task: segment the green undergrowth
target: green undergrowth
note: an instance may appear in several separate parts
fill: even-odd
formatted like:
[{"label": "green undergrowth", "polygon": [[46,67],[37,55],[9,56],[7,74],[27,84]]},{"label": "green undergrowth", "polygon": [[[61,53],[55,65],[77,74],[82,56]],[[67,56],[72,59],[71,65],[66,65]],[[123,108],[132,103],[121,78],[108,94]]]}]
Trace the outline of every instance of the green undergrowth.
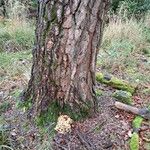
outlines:
[{"label": "green undergrowth", "polygon": [[9,146],[11,145],[8,132],[6,128],[4,128],[4,126],[6,123],[3,117],[1,115],[0,118],[0,150],[4,150],[13,149]]},{"label": "green undergrowth", "polygon": [[24,101],[26,102],[20,102],[22,101],[18,100],[16,102],[16,108],[18,109],[22,109],[24,112],[28,110],[32,107],[32,101],[30,100]]},{"label": "green undergrowth", "polygon": [[22,51],[14,53],[8,53],[4,52],[0,53],[0,81],[7,80],[8,78],[12,78],[10,79],[13,80],[13,77],[19,76],[21,77],[25,76],[23,77],[29,78],[30,74],[31,62],[32,55],[31,54],[31,50],[27,50],[29,51]]},{"label": "green undergrowth", "polygon": [[52,102],[54,103],[51,103],[47,111],[42,113],[39,117],[36,118],[37,125],[42,126],[46,125],[47,124],[56,122],[59,115],[64,114],[70,116],[72,119],[77,121],[78,120],[84,119],[88,116],[90,115],[88,109],[89,111],[88,107],[84,107],[80,109],[80,112],[76,112],[72,111],[71,107],[68,105],[64,105],[63,109],[57,102]]},{"label": "green undergrowth", "polygon": [[5,101],[1,104],[0,105],[0,114],[6,112],[10,107],[11,109],[11,104],[9,102]]},{"label": "green undergrowth", "polygon": [[32,50],[27,50],[29,51],[23,51],[12,53],[8,53],[4,52],[0,53],[0,60],[1,64],[0,62],[0,67],[4,67],[2,68],[6,67],[6,68],[13,64],[15,62],[24,61],[22,60],[28,59],[26,60],[31,59],[32,56],[31,51]]},{"label": "green undergrowth", "polygon": [[139,137],[138,133],[134,132],[130,140],[130,150],[139,150]]},{"label": "green undergrowth", "polygon": [[[53,146],[52,145],[53,139],[55,135],[55,133],[54,128],[55,124],[51,124],[47,127],[43,127],[39,128],[40,132],[39,130],[42,140],[43,138],[42,143],[37,143],[36,149],[41,150],[53,150]],[[44,138],[45,136],[46,134],[46,138]]]},{"label": "green undergrowth", "polygon": [[142,20],[137,20],[133,18],[129,19],[124,16],[119,16],[119,13],[117,18],[117,16],[111,16],[111,20],[110,20],[109,24],[107,24],[105,28],[104,33],[101,49],[97,60],[97,65],[101,70],[101,72],[112,74],[118,77],[118,78],[122,77],[126,80],[133,84],[145,84],[149,83],[150,79],[149,73],[150,59],[150,27],[149,22],[150,14],[147,14],[146,19],[141,21]]},{"label": "green undergrowth", "polygon": [[5,21],[4,20],[0,22],[0,52],[4,51],[5,52],[15,52],[30,49],[33,47],[35,34],[34,27],[35,26],[31,24],[33,23],[29,23],[24,21],[11,20]]},{"label": "green undergrowth", "polygon": [[149,94],[150,96],[150,88],[146,88],[142,90],[142,92],[143,94],[148,96]]}]

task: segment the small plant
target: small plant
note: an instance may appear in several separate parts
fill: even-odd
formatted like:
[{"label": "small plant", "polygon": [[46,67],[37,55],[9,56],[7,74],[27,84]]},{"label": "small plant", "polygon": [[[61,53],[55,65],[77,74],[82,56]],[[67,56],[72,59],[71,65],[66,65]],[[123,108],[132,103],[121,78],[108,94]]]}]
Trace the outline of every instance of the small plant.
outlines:
[{"label": "small plant", "polygon": [[6,101],[1,104],[0,105],[0,113],[6,112],[11,106],[9,102]]},{"label": "small plant", "polygon": [[97,90],[94,92],[96,92],[96,96],[98,96],[98,97],[103,95],[103,91],[99,89],[95,89]]},{"label": "small plant", "polygon": [[8,149],[13,150],[10,146],[10,142],[7,130],[4,128],[5,121],[4,120],[0,115],[0,150],[2,149],[3,150],[10,150]]},{"label": "small plant", "polygon": [[[48,125],[50,126],[40,128],[39,130],[40,130],[41,139],[42,139],[41,143],[38,143],[36,149],[41,150],[53,150],[52,144],[53,138],[55,134],[54,129],[55,124],[51,123],[53,124]],[[47,138],[44,138],[45,137]]]},{"label": "small plant", "polygon": [[[7,52],[14,52],[23,50],[27,50],[32,49],[34,42],[35,33],[34,32],[34,25],[30,24],[30,23],[13,20],[10,20],[7,24],[0,29],[0,52],[6,51]],[[1,25],[1,21],[0,23]]]},{"label": "small plant", "polygon": [[139,150],[139,135],[135,132],[134,132],[131,138],[130,143],[130,150]]}]

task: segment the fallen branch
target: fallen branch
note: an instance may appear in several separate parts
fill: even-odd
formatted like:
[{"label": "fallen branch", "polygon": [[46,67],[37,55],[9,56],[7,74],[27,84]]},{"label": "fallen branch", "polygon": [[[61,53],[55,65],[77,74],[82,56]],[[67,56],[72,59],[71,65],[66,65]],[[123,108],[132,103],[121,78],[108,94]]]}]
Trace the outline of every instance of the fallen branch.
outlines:
[{"label": "fallen branch", "polygon": [[141,116],[146,119],[150,120],[150,111],[149,110],[145,108],[140,108],[142,109],[135,107],[131,106],[117,101],[115,103],[115,107],[122,110],[133,113],[134,114]]}]

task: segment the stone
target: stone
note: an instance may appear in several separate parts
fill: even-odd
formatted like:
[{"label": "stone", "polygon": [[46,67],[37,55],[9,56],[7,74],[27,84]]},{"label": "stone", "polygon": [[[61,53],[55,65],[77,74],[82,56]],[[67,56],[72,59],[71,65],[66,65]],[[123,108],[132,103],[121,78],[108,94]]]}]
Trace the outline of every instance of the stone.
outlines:
[{"label": "stone", "polygon": [[120,90],[116,90],[113,94],[113,97],[117,99],[119,101],[123,103],[131,105],[133,103],[132,100],[132,94],[129,92]]}]

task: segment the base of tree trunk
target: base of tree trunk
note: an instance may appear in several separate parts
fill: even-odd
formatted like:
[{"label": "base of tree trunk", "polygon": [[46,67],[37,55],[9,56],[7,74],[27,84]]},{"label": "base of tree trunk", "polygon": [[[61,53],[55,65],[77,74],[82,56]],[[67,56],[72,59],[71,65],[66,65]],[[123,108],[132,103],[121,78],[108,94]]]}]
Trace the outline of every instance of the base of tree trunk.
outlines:
[{"label": "base of tree trunk", "polygon": [[57,121],[58,116],[64,114],[68,115],[69,116],[74,120],[80,120],[84,118],[84,119],[93,115],[98,110],[97,107],[97,99],[95,96],[95,105],[91,104],[90,101],[87,101],[87,103],[84,103],[81,105],[80,106],[78,105],[72,107],[68,104],[64,104],[63,107],[59,102],[59,101],[54,100],[45,107],[47,109],[40,109],[40,111],[37,115],[37,110],[33,109],[36,107],[34,107],[35,103],[32,102],[33,94],[31,94],[32,91],[29,87],[26,91],[24,90],[20,95],[20,107],[25,107],[27,110],[28,115],[27,115],[29,119],[35,119],[36,123],[39,125],[43,125],[46,123],[53,122]]}]

